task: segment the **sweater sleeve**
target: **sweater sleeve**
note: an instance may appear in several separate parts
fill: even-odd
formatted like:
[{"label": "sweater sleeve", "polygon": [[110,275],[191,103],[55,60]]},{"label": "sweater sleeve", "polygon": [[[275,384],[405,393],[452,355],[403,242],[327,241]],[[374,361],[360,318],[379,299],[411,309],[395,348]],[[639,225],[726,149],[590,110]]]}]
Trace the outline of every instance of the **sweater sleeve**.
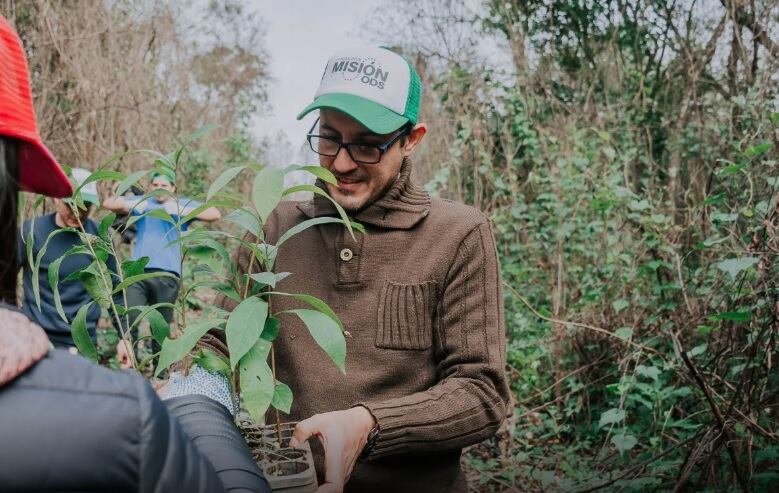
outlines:
[{"label": "sweater sleeve", "polygon": [[484,222],[470,231],[460,245],[447,275],[445,285],[439,299],[434,336],[439,382],[428,390],[393,399],[355,403],[368,409],[377,420],[381,432],[368,459],[405,454],[427,454],[464,447],[479,442],[495,433],[505,417],[509,391],[505,374],[505,343],[501,281],[495,245],[489,222]]}]

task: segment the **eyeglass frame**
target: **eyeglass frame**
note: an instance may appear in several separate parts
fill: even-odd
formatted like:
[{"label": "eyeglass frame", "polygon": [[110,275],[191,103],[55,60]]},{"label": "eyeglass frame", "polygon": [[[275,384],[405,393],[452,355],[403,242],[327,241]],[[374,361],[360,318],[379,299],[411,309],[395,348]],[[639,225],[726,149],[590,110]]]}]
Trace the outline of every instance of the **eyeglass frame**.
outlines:
[{"label": "eyeglass frame", "polygon": [[[307,140],[312,151],[318,155],[333,158],[337,157],[341,149],[345,148],[350,158],[356,163],[366,165],[373,165],[378,164],[381,160],[383,155],[401,138],[411,132],[411,129],[405,124],[398,134],[389,141],[384,144],[380,145],[363,144],[355,142],[345,143],[334,137],[320,135],[312,133],[314,129],[321,119],[318,117],[307,134]],[[367,162],[355,159],[351,152],[350,146],[356,145],[375,148],[379,150],[379,156],[377,161],[373,162]],[[311,141],[311,137],[315,137],[337,143],[339,146],[333,155],[329,155],[323,154],[315,150]]]}]

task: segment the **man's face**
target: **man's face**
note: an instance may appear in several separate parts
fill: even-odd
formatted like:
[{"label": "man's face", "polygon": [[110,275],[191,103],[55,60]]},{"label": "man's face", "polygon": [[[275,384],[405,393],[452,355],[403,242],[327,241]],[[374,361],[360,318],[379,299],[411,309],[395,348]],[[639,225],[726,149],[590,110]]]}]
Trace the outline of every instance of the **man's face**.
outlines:
[{"label": "man's face", "polygon": [[78,228],[80,223],[83,224],[89,216],[93,208],[94,207],[86,202],[87,209],[79,209],[78,216],[74,213],[71,205],[60,199],[55,199],[56,210],[63,224],[68,227]]},{"label": "man's face", "polygon": [[[394,143],[382,156],[380,162],[373,164],[361,164],[354,161],[343,147],[335,157],[319,156],[321,166],[331,171],[337,180],[337,185],[326,184],[327,190],[332,198],[347,211],[356,212],[376,201],[391,187],[398,175],[404,157],[408,155],[424,133],[424,125],[418,125],[409,136]],[[385,135],[375,134],[358,122],[345,114],[335,110],[320,109],[320,135],[336,138],[345,143],[358,143],[370,145],[382,145],[393,139],[397,132]]]},{"label": "man's face", "polygon": [[[151,183],[152,190],[156,190],[160,189],[168,191],[172,194],[175,190],[175,186],[168,180],[164,177],[160,176],[155,176]],[[156,195],[155,198],[159,203],[163,203],[171,198],[169,194]]]}]

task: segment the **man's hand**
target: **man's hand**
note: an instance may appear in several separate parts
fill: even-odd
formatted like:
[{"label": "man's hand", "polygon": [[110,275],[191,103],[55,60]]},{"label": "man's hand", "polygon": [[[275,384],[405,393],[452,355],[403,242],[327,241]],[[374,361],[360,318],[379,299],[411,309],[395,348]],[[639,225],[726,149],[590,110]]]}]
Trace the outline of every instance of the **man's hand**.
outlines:
[{"label": "man's hand", "polygon": [[186,215],[186,211],[181,207],[176,197],[170,197],[164,202],[163,207],[165,212],[172,216]]},{"label": "man's hand", "polygon": [[130,353],[132,349],[129,342],[123,339],[119,341],[116,349],[117,351],[117,357],[119,361],[120,368],[124,369],[128,369],[132,367],[132,361]]},{"label": "man's hand", "polygon": [[375,419],[365,407],[358,406],[351,409],[318,414],[298,423],[295,429],[290,443],[292,447],[298,446],[312,436],[318,436],[322,442],[325,453],[325,463],[326,467],[325,482],[317,491],[321,493],[342,493],[345,484],[348,480],[357,459],[366,444],[368,434],[375,425]]}]

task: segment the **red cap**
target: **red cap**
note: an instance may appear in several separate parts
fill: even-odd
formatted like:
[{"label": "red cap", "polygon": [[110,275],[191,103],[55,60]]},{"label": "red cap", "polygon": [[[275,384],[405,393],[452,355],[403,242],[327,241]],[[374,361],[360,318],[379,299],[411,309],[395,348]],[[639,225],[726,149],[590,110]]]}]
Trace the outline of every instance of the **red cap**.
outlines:
[{"label": "red cap", "polygon": [[21,42],[11,25],[4,17],[0,15],[0,135],[16,139],[19,144],[18,148],[21,190],[56,197],[70,197],[73,192],[71,184],[61,167],[41,141],[33,107],[28,68]]}]

